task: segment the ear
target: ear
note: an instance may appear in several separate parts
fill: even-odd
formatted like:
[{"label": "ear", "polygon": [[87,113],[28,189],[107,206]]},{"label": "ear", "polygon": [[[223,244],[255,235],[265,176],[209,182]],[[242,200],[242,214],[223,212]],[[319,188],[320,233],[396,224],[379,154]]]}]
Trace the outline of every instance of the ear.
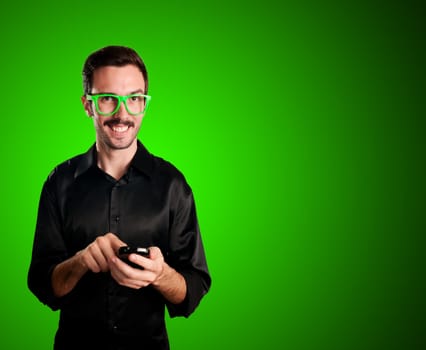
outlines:
[{"label": "ear", "polygon": [[93,115],[92,104],[87,100],[86,96],[83,95],[81,98],[82,103],[88,117],[93,117]]}]

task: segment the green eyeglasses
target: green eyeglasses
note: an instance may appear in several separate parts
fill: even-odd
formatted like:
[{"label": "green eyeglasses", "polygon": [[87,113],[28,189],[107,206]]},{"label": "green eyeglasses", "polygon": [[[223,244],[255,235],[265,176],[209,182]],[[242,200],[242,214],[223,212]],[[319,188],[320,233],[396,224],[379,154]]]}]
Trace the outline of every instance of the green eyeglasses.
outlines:
[{"label": "green eyeglasses", "polygon": [[151,96],[139,93],[132,94],[124,96],[113,94],[100,93],[102,94],[86,95],[88,101],[93,101],[96,109],[97,113],[103,116],[110,116],[116,113],[119,109],[122,101],[123,102],[128,113],[134,116],[142,114],[145,112],[148,106]]}]

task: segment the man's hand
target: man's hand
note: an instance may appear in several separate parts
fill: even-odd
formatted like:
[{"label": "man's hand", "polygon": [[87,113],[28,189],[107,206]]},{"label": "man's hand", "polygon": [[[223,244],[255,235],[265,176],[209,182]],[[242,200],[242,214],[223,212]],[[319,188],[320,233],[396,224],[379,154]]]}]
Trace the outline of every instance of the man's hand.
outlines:
[{"label": "man's hand", "polygon": [[157,247],[150,247],[150,254],[149,258],[134,254],[129,254],[129,260],[134,263],[144,268],[142,269],[134,268],[122,261],[118,257],[114,257],[110,266],[111,275],[120,285],[132,288],[137,289],[151,285],[156,289],[170,302],[177,304],[183,301],[186,295],[186,283],[182,275],[168,265],[165,261],[160,249]]},{"label": "man's hand", "polygon": [[98,237],[84,249],[76,253],[75,255],[59,264],[54,269],[52,275],[52,286],[54,293],[57,297],[61,297],[69,293],[83,276],[89,270],[95,273],[101,272],[107,272],[110,268],[111,260],[116,256],[116,252],[120,246],[125,245],[114,233],[108,233],[103,236]]},{"label": "man's hand", "polygon": [[77,253],[82,265],[88,269],[95,273],[102,272],[106,272],[110,270],[111,260],[116,257],[116,253],[120,246],[127,245],[118,238],[114,233],[108,233],[103,236],[98,237],[90,244],[83,250]]},{"label": "man's hand", "polygon": [[157,247],[150,247],[150,256],[146,257],[136,254],[129,254],[128,260],[142,267],[144,269],[133,268],[116,257],[112,259],[111,272],[112,277],[121,285],[137,289],[148,286],[158,280],[162,274],[164,269],[164,259],[160,249]]}]

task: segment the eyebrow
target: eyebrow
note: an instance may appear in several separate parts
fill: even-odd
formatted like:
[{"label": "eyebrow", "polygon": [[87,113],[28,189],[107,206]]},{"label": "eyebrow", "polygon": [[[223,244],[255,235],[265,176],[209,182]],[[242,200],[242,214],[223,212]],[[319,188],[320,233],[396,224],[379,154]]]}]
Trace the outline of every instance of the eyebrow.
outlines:
[{"label": "eyebrow", "polygon": [[[129,95],[138,93],[145,94],[143,90],[142,89],[138,89],[134,91],[133,91],[126,95]],[[93,95],[97,95],[104,94],[119,95],[118,94],[111,92],[100,92]]]}]

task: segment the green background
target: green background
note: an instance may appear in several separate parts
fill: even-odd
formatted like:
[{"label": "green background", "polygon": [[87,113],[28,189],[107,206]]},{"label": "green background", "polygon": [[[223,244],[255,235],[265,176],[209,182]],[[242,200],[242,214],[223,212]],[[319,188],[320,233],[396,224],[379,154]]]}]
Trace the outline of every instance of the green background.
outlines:
[{"label": "green background", "polygon": [[86,56],[100,47],[112,44],[130,45],[140,53],[148,68],[152,101],[139,136],[150,151],[171,161],[185,173],[194,191],[204,243],[213,280],[211,291],[190,318],[167,319],[172,349],[426,349],[425,216],[425,61],[425,4],[421,1],[222,1],[195,1],[129,2],[111,1],[33,2],[4,2],[0,5],[2,126],[1,145],[1,228],[0,349],[50,349],[58,317],[28,291],[26,283],[39,195],[43,181],[56,164],[88,149],[94,140],[94,126],[81,107],[81,69]]}]

